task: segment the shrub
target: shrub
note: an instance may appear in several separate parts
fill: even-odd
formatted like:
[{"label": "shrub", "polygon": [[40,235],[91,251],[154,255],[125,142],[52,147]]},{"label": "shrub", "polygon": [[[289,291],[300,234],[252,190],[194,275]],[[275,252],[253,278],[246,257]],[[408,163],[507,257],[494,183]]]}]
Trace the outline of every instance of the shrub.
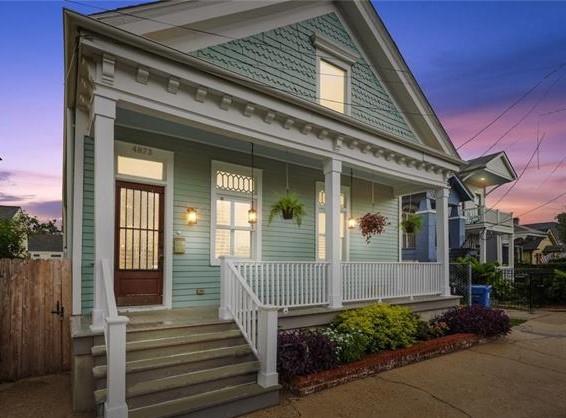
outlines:
[{"label": "shrub", "polygon": [[359,332],[366,336],[368,340],[368,352],[376,352],[382,350],[394,349],[411,345],[415,340],[418,324],[418,320],[407,308],[382,304],[374,304],[359,309],[346,311],[340,314],[333,324],[338,332],[349,333]]},{"label": "shrub", "polygon": [[300,330],[281,331],[278,336],[278,348],[277,365],[278,371],[283,380],[288,380],[294,376],[303,375],[331,368],[337,366],[336,346],[329,338],[318,331],[304,330]]},{"label": "shrub", "polygon": [[445,322],[441,321],[424,321],[419,319],[417,328],[416,339],[422,341],[427,341],[432,339],[441,337],[447,334],[449,330],[448,326]]},{"label": "shrub", "polygon": [[334,328],[330,327],[321,330],[321,333],[327,336],[335,345],[337,358],[340,363],[349,363],[360,359],[364,355],[367,350],[369,341],[366,335],[358,331],[348,332],[341,332]]},{"label": "shrub", "polygon": [[472,305],[470,306],[462,306],[450,309],[433,321],[435,323],[444,322],[447,326],[450,334],[459,333],[473,333],[485,337],[501,336],[509,333],[511,329],[511,324],[510,319],[503,310],[487,308],[480,305]]}]

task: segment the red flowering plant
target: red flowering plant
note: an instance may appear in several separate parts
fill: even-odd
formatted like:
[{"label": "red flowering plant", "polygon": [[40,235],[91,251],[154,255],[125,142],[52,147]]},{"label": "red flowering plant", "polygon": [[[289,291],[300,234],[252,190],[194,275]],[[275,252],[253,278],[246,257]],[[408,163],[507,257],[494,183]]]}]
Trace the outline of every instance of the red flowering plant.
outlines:
[{"label": "red flowering plant", "polygon": [[390,224],[387,218],[379,213],[367,213],[360,218],[359,217],[358,224],[362,235],[365,239],[368,245],[372,236],[382,234],[384,231],[386,226]]}]

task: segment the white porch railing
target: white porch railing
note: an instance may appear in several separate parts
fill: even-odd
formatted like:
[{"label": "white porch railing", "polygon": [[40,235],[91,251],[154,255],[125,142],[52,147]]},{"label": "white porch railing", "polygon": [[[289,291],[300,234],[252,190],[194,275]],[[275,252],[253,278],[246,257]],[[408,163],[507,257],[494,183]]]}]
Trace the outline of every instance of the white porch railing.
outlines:
[{"label": "white porch railing", "polygon": [[129,321],[128,317],[120,316],[119,317],[115,299],[113,282],[110,273],[111,272],[108,260],[100,260],[102,273],[103,296],[102,307],[104,319],[104,330],[107,361],[107,379],[106,377],[107,391],[106,400],[104,406],[104,414],[105,418],[128,418],[128,408],[126,402],[126,326]]},{"label": "white porch railing", "polygon": [[354,262],[343,262],[341,266],[342,270],[343,298],[344,302],[367,301],[376,300],[380,301],[384,299],[432,295],[441,295],[444,289],[442,263],[420,263]]},{"label": "white porch railing", "polygon": [[514,280],[514,269],[513,267],[505,266],[501,266],[497,268],[502,274],[503,279],[509,280],[509,281],[513,282]]},{"label": "white porch railing", "polygon": [[328,304],[328,277],[329,263],[323,262],[243,262],[234,262],[235,267],[255,294],[263,304],[284,308],[306,306],[324,305]]},{"label": "white porch railing", "polygon": [[277,308],[263,303],[248,284],[234,265],[234,261],[224,258],[221,267],[221,295],[220,318],[225,319],[233,319],[237,324],[243,335],[260,361],[260,372],[258,376],[258,384],[264,387],[270,387],[278,384],[278,376],[276,368],[277,342]]},{"label": "white porch railing", "polygon": [[498,225],[512,227],[513,225],[512,213],[504,212],[497,209],[493,209],[481,206],[475,206],[477,207],[466,208],[464,211],[464,215],[466,220],[466,224],[470,225],[471,224],[486,223],[492,225]]}]

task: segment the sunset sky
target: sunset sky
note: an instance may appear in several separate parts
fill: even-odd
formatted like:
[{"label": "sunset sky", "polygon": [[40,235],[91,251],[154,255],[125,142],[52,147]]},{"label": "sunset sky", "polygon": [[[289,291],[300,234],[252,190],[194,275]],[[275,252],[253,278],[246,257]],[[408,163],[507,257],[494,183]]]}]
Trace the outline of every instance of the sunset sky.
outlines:
[{"label": "sunset sky", "polygon": [[[519,215],[566,191],[566,116],[566,2],[375,2],[375,6],[456,146],[473,136],[538,83],[535,89],[475,140],[459,150],[464,160],[480,156],[507,131],[517,124],[490,152],[503,150],[507,152],[517,172],[521,173],[537,146],[537,134],[544,139],[521,180],[497,208]],[[0,71],[0,179],[0,205],[19,205],[41,217],[60,217],[63,103],[63,53],[62,6],[88,13],[100,11],[94,7],[68,2],[20,2],[0,2],[0,49],[2,56]],[[551,220],[557,212],[566,210],[566,196],[547,206],[521,217],[522,223]],[[88,2],[95,7],[115,8],[132,2]],[[506,185],[489,196],[488,205],[493,205],[510,185]]]}]

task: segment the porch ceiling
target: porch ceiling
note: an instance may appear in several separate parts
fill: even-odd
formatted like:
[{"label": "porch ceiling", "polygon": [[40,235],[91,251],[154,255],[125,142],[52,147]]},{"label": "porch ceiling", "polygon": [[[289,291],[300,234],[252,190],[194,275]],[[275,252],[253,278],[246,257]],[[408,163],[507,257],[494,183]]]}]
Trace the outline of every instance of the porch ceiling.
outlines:
[{"label": "porch ceiling", "polygon": [[[197,142],[246,154],[250,154],[250,140],[235,137],[223,132],[215,132],[215,128],[208,126],[194,126],[184,121],[174,121],[164,115],[159,117],[123,107],[117,107],[116,126],[118,130],[151,132],[183,140]],[[316,155],[298,152],[294,149],[281,147],[271,144],[266,144],[254,140],[254,153],[259,156],[310,168],[322,170],[324,158]],[[353,177],[389,186],[401,194],[426,190],[427,187],[419,183],[407,181],[394,175],[388,175],[362,167],[351,164],[343,164],[343,176],[349,176],[351,169]]]}]

